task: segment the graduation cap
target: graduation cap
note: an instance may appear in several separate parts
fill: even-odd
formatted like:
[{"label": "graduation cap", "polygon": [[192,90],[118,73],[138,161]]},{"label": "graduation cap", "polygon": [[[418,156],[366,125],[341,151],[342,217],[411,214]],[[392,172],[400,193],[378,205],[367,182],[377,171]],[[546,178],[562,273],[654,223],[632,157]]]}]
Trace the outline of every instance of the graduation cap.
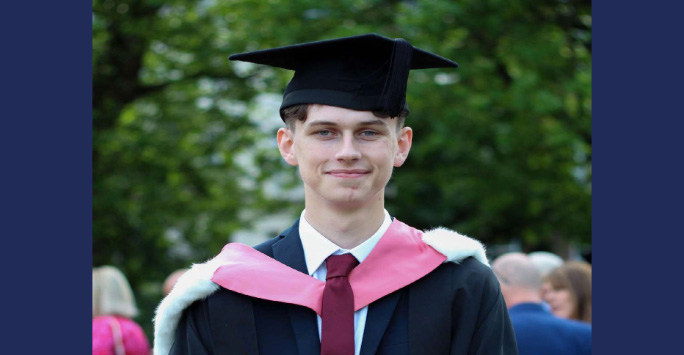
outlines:
[{"label": "graduation cap", "polygon": [[298,104],[320,104],[340,107],[363,111],[378,111],[393,117],[398,116],[402,109],[408,110],[405,97],[409,70],[416,69],[458,67],[457,63],[434,54],[414,47],[407,41],[401,38],[391,39],[375,34],[361,35],[307,43],[232,55],[228,59],[267,65],[296,71],[285,90],[281,109]]}]

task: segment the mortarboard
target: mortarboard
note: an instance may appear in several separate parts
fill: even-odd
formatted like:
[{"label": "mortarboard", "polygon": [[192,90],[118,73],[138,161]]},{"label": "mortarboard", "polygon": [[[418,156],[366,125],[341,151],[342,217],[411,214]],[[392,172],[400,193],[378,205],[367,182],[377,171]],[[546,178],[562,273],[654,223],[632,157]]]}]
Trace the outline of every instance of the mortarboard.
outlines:
[{"label": "mortarboard", "polygon": [[228,59],[267,65],[296,71],[285,90],[281,109],[298,104],[321,104],[365,111],[378,111],[396,117],[402,109],[408,110],[405,98],[408,75],[411,69],[458,67],[457,63],[434,54],[414,47],[404,39],[391,39],[375,34],[365,34],[356,36],[299,44],[232,55]]}]

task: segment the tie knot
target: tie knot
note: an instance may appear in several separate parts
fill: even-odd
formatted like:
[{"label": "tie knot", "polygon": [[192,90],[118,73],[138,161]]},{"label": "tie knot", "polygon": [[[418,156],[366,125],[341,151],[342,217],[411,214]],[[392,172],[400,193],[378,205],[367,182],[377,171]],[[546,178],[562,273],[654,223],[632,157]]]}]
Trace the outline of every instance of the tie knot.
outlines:
[{"label": "tie knot", "polygon": [[326,260],[327,273],[326,280],[337,277],[347,277],[350,272],[354,267],[358,265],[357,259],[351,254],[347,253],[348,254],[337,255],[333,255],[329,256]]}]

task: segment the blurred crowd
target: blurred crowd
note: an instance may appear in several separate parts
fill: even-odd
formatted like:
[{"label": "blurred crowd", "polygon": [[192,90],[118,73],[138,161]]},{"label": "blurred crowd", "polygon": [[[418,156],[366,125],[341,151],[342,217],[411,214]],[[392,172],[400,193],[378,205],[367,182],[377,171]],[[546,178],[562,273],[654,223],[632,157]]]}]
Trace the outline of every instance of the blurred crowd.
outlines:
[{"label": "blurred crowd", "polygon": [[493,260],[492,268],[500,283],[502,294],[509,310],[509,314],[515,333],[520,355],[564,354],[571,355],[591,354],[591,265],[583,261],[565,261],[553,253],[541,251],[527,254],[521,253],[506,253]]},{"label": "blurred crowd", "polygon": [[[140,325],[133,320],[138,314],[134,294],[126,277],[120,270],[115,267],[109,265],[93,268],[92,301],[93,324],[92,329],[92,341],[93,355],[148,355],[153,353],[148,339]],[[174,272],[167,277],[163,284],[163,295],[168,295],[180,276],[184,273],[185,268]]]}]

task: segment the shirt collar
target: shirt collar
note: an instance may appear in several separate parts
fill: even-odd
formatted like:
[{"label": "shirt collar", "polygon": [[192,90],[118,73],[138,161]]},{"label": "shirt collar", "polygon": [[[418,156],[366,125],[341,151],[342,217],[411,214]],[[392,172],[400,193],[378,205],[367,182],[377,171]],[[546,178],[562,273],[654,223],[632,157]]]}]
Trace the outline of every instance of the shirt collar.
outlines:
[{"label": "shirt collar", "polygon": [[381,226],[374,234],[361,244],[349,250],[341,248],[326,238],[311,226],[306,219],[304,210],[302,212],[299,224],[299,233],[304,251],[308,274],[312,275],[330,255],[337,254],[351,253],[361,263],[367,257],[391,224],[391,219],[388,212],[384,209],[384,220]]}]

